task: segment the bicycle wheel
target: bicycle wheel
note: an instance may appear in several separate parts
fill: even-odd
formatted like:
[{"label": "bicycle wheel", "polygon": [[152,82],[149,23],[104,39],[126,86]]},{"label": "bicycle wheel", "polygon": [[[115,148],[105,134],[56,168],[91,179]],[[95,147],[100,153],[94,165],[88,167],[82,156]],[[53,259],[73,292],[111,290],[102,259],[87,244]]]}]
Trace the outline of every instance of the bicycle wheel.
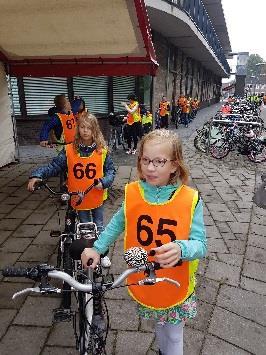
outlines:
[{"label": "bicycle wheel", "polygon": [[[102,355],[106,354],[105,348],[107,335],[108,331],[109,322],[107,308],[104,309],[102,306],[102,294],[94,294],[93,296],[89,294],[79,292],[79,328],[80,326],[79,335],[79,350],[81,355]],[[87,278],[84,282],[87,284],[91,282]],[[89,278],[92,279],[93,275]]]},{"label": "bicycle wheel", "polygon": [[230,150],[230,146],[227,141],[226,142],[223,138],[218,140],[216,140],[218,141],[214,144],[210,146],[210,153],[213,157],[217,159],[221,159],[225,157],[229,154]]},{"label": "bicycle wheel", "polygon": [[[92,295],[85,293],[79,292],[78,295],[79,320],[79,349],[80,355],[89,355],[93,353],[91,338],[91,329],[93,313],[93,300]],[[88,284],[89,281],[85,282],[84,283]]]},{"label": "bicycle wheel", "polygon": [[257,149],[255,151],[255,149],[250,152],[252,153],[248,154],[248,156],[249,160],[255,163],[260,163],[266,161],[266,148],[265,143],[260,143],[260,146],[255,148]]},{"label": "bicycle wheel", "polygon": [[206,153],[206,138],[204,134],[197,134],[194,139],[194,144],[195,148],[204,153]]},{"label": "bicycle wheel", "polygon": [[[73,261],[70,255],[70,244],[68,243],[64,243],[62,255],[63,267],[64,272],[65,272],[72,276],[73,274]],[[67,283],[63,283],[63,287],[62,298],[63,296],[61,307],[64,309],[70,309],[71,305],[71,286]]]},{"label": "bicycle wheel", "polygon": [[108,142],[108,147],[110,151],[115,150],[117,149],[116,138],[116,133],[114,129],[112,129]]}]

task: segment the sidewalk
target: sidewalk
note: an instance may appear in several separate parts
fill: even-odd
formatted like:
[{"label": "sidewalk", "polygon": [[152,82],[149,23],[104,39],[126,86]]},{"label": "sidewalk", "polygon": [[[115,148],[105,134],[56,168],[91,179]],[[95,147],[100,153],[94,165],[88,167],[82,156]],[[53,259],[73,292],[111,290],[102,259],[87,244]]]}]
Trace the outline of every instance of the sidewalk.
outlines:
[{"label": "sidewalk", "polygon": [[[191,184],[199,190],[205,205],[205,220],[208,238],[208,256],[200,262],[198,277],[198,316],[185,327],[184,355],[240,355],[249,354],[262,355],[266,354],[266,266],[266,211],[255,206],[252,202],[255,187],[260,183],[260,174],[266,171],[266,164],[254,165],[245,157],[230,153],[224,160],[219,161],[195,150],[193,143],[196,128],[216,112],[218,106],[212,106],[200,111],[195,121],[187,128],[179,128],[178,133],[183,138],[185,160],[189,166],[191,174]],[[26,191],[27,178],[30,170],[43,159],[40,147],[21,147],[21,163],[0,169],[0,197],[3,202],[0,208],[0,268],[6,265],[14,264],[19,266],[44,262],[55,263],[56,253],[56,240],[49,237],[49,230],[58,228],[58,214],[52,201],[45,192],[31,194]],[[19,279],[6,280],[0,277],[0,355],[76,355],[72,326],[69,322],[52,326],[52,309],[57,307],[59,303],[58,297],[29,295],[12,302],[11,297],[14,292],[33,284],[31,281]],[[118,289],[107,294],[111,328],[108,338],[107,355],[144,354],[155,355],[157,350],[151,325],[138,319],[135,312],[136,307],[124,289]],[[134,166],[136,156],[127,156],[121,151],[114,159],[118,169],[114,185],[105,209],[107,222],[120,205],[125,183],[132,180],[136,174]],[[122,257],[123,242],[121,237],[111,251],[112,262],[111,273],[118,274],[126,267]],[[265,108],[262,115],[266,118]],[[48,154],[55,155],[52,150]]]}]

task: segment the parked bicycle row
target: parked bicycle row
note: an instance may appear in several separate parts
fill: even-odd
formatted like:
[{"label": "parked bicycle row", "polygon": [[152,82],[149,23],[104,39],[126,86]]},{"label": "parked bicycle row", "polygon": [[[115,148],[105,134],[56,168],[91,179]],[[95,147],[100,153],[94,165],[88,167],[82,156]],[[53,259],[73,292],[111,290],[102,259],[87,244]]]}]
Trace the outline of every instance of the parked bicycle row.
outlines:
[{"label": "parked bicycle row", "polygon": [[216,115],[212,119],[205,123],[201,129],[197,130],[197,133],[194,139],[194,146],[199,150],[205,153],[210,153],[215,159],[221,159],[227,156],[230,151],[236,151],[240,154],[245,155],[253,162],[262,162],[266,160],[266,141],[264,123],[260,115],[260,110],[246,100],[242,100],[230,105],[230,113],[225,113],[224,107],[229,107],[227,102]]}]

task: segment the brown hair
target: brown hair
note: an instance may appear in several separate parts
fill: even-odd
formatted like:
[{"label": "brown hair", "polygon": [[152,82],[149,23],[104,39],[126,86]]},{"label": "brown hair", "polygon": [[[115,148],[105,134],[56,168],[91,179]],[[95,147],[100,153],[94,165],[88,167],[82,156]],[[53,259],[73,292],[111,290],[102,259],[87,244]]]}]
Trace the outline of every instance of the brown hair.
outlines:
[{"label": "brown hair", "polygon": [[82,112],[77,121],[76,129],[76,133],[74,142],[74,146],[77,151],[78,147],[78,146],[81,142],[81,138],[79,132],[79,125],[84,122],[90,125],[90,126],[92,133],[92,139],[94,144],[95,142],[97,151],[99,151],[102,149],[107,147],[107,145],[104,138],[99,125],[97,118],[92,114],[88,112],[84,111],[85,112]]},{"label": "brown hair", "polygon": [[183,184],[187,184],[188,180],[189,174],[188,170],[184,162],[183,157],[181,141],[175,133],[165,129],[159,129],[152,131],[143,137],[140,143],[139,150],[137,166],[138,174],[140,179],[143,179],[140,160],[143,154],[144,144],[152,141],[156,141],[160,143],[164,143],[167,142],[171,144],[172,148],[172,157],[173,161],[177,164],[177,169],[175,173],[171,174],[169,184],[175,184],[180,180]]}]

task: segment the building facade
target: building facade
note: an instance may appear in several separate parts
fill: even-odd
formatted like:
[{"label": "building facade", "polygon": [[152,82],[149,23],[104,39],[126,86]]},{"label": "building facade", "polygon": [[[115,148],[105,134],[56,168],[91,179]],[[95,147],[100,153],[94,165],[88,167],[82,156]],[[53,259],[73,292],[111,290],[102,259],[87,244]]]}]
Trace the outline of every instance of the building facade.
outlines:
[{"label": "building facade", "polygon": [[100,118],[104,118],[112,111],[118,111],[122,109],[120,102],[125,100],[128,93],[135,92],[140,100],[146,107],[155,110],[162,96],[166,95],[173,106],[180,94],[188,95],[199,99],[202,107],[218,101],[221,94],[222,78],[229,76],[230,71],[226,58],[231,49],[221,3],[221,0],[145,0],[151,29],[153,42],[159,66],[155,77],[145,76],[122,76],[118,77],[102,76],[94,76],[62,78],[54,77],[39,78],[29,77],[11,78],[13,100],[20,144],[37,143],[38,139],[38,132],[43,122],[47,117],[47,111],[53,104],[54,95],[64,93],[72,99],[76,96],[82,96],[89,110]]}]

